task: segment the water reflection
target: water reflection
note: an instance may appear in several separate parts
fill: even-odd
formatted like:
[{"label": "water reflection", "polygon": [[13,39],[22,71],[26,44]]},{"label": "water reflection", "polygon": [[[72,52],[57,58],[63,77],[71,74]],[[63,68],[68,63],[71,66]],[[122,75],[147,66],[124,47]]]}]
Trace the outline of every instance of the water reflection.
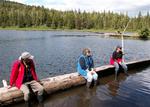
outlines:
[{"label": "water reflection", "polygon": [[[130,75],[128,77],[123,74],[125,73],[120,73],[118,80],[119,81],[114,81],[114,75],[112,75],[105,77],[99,79],[100,85],[99,85],[96,87],[91,88],[93,89],[87,90],[88,89],[84,86],[78,87],[65,91],[55,94],[51,95],[47,98],[45,99],[44,103],[44,107],[149,107],[150,105],[149,98],[150,100],[150,77],[149,79],[150,71],[150,67],[148,68],[129,71]],[[24,107],[24,104],[19,104],[17,105],[11,107]],[[37,107],[37,103],[36,105],[35,103],[33,107]]]},{"label": "water reflection", "polygon": [[96,96],[97,96],[98,99],[103,101],[107,100],[111,100],[113,97],[118,95],[119,86],[120,82],[118,81],[113,80],[115,81],[111,81],[106,84],[102,86],[98,87]]},{"label": "water reflection", "polygon": [[119,81],[113,81],[107,84],[108,85],[109,93],[110,95],[115,96],[116,96],[119,88]]}]

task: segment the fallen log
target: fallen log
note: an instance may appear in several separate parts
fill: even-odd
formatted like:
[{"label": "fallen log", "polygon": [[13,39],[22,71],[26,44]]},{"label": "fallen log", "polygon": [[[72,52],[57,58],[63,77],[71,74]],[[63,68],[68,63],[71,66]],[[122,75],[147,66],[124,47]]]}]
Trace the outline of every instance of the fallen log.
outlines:
[{"label": "fallen log", "polygon": [[[58,91],[68,89],[73,87],[82,85],[86,83],[86,80],[82,77],[76,72],[74,73],[66,74],[53,77],[43,79],[40,81],[43,86],[45,90],[48,94],[51,94]],[[23,93],[15,87],[8,89],[4,87],[0,88],[0,105],[6,105],[21,101],[23,101]],[[105,66],[98,67],[97,66],[96,71],[101,77],[104,76],[109,75],[114,73],[114,66],[110,65],[103,65]],[[144,60],[134,61],[126,63],[130,71],[130,69],[132,69],[136,68],[136,69],[140,67],[144,67],[150,65],[150,59],[148,59]]]}]

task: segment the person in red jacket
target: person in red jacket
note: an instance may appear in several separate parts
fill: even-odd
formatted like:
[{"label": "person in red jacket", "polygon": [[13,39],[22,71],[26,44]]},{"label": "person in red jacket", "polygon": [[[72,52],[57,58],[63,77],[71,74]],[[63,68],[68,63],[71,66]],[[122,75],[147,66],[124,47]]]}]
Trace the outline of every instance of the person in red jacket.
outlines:
[{"label": "person in red jacket", "polygon": [[42,85],[38,82],[38,80],[35,70],[35,68],[33,60],[34,56],[33,56],[28,52],[23,52],[19,58],[19,60],[16,60],[13,64],[10,77],[10,86],[12,87],[14,85],[23,92],[24,96],[24,99],[27,105],[30,106],[31,106],[30,101],[30,90],[29,88],[30,86],[33,91],[33,92],[37,92],[37,98],[40,104],[43,100],[43,95],[44,89]]},{"label": "person in red jacket", "polygon": [[124,70],[125,74],[128,75],[127,70],[128,69],[126,63],[125,65],[124,61],[122,57],[123,57],[122,47],[121,46],[117,46],[115,51],[114,51],[110,60],[110,64],[115,66],[115,81],[117,79],[117,75],[119,70],[119,66],[121,66]]}]

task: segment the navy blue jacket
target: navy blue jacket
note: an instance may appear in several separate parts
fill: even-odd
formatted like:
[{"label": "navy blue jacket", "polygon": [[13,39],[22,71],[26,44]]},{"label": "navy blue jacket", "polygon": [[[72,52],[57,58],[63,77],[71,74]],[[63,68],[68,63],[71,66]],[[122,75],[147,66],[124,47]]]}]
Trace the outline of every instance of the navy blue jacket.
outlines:
[{"label": "navy blue jacket", "polygon": [[91,68],[94,68],[94,62],[92,56],[87,57],[83,55],[82,54],[78,60],[77,69],[77,70],[79,73],[80,74],[83,76],[86,76],[87,74],[86,68],[87,69],[90,71],[91,71]]}]

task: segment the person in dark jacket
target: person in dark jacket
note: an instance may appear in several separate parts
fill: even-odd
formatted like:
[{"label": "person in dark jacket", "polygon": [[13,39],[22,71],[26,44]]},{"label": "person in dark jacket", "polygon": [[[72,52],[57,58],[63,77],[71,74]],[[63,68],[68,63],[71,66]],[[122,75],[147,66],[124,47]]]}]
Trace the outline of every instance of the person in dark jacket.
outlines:
[{"label": "person in dark jacket", "polygon": [[44,89],[42,85],[38,82],[37,83],[38,79],[35,71],[35,68],[33,60],[34,56],[33,56],[28,52],[23,52],[19,58],[19,60],[16,60],[13,64],[13,65],[10,77],[10,85],[9,89],[10,88],[14,85],[23,92],[24,96],[24,99],[28,107],[31,106],[30,97],[30,92],[29,85],[33,91],[36,92],[37,92],[37,98],[40,104],[41,102],[42,104],[43,99],[43,95]]},{"label": "person in dark jacket", "polygon": [[92,80],[94,80],[94,83],[96,86],[97,82],[98,76],[94,69],[94,62],[91,54],[91,50],[87,48],[86,48],[84,49],[83,50],[82,55],[79,57],[77,65],[77,70],[80,75],[84,77],[87,81],[87,87],[89,88],[91,85]]},{"label": "person in dark jacket", "polygon": [[117,79],[117,75],[119,70],[119,66],[121,66],[124,70],[125,74],[128,75],[127,70],[127,66],[124,62],[123,57],[122,59],[123,55],[122,48],[121,46],[117,46],[115,51],[113,53],[111,58],[110,63],[111,64],[115,66],[115,81]]}]

